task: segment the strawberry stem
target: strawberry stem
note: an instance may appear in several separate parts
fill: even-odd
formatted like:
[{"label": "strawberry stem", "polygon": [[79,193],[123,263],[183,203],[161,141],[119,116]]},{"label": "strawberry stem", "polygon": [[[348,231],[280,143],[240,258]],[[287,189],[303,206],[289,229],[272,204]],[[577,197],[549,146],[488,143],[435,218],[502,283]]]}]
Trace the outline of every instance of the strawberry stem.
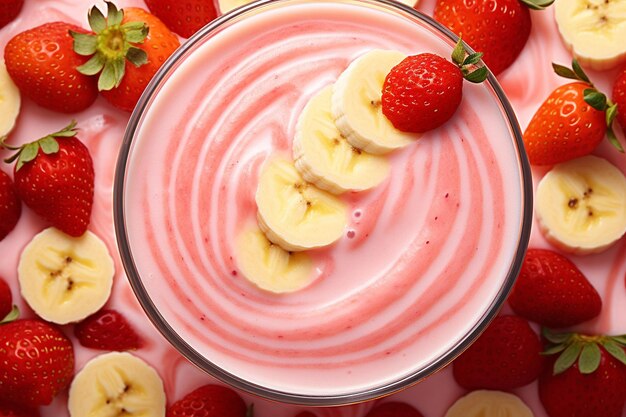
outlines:
[{"label": "strawberry stem", "polygon": [[26,163],[35,159],[40,149],[46,154],[53,154],[59,151],[59,144],[55,138],[60,137],[72,137],[77,134],[76,127],[76,121],[72,120],[69,124],[62,129],[31,142],[15,147],[2,142],[1,146],[6,149],[17,151],[3,162],[11,163],[17,160],[16,171],[17,171]]},{"label": "strawberry stem", "polygon": [[16,320],[19,316],[19,310],[17,306],[15,305],[14,304],[11,310],[5,317],[0,320],[0,324],[4,324],[9,323]]},{"label": "strawberry stem", "polygon": [[484,53],[480,52],[468,54],[465,48],[461,36],[459,39],[453,50],[451,57],[453,62],[458,66],[464,78],[473,83],[482,83],[488,76],[488,70],[485,66],[477,67]]},{"label": "strawberry stem", "polygon": [[86,34],[69,31],[74,40],[74,52],[84,56],[92,56],[87,62],[76,69],[81,73],[90,76],[100,73],[98,80],[98,87],[100,91],[113,89],[119,86],[125,74],[126,59],[137,67],[148,63],[148,57],[146,52],[134,45],[143,43],[149,32],[148,26],[143,22],[129,22],[122,24],[124,13],[122,9],[118,9],[112,2],[107,1],[107,17],[95,6],[89,11],[88,18],[90,26],[95,34]]}]

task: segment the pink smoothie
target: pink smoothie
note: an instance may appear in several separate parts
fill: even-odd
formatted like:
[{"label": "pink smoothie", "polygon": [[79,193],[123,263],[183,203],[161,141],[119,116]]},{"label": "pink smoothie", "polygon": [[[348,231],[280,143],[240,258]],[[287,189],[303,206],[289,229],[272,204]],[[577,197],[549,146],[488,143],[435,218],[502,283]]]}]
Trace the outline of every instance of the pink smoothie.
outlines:
[{"label": "pink smoothie", "polygon": [[277,295],[260,290],[244,278],[236,266],[235,240],[241,230],[256,220],[254,196],[260,167],[271,154],[290,154],[296,119],[309,98],[326,85],[332,84],[353,59],[374,48],[399,50],[409,55],[429,51],[448,57],[453,45],[440,34],[410,18],[358,3],[294,2],[284,7],[268,7],[265,11],[223,27],[184,55],[147,107],[132,144],[125,181],[125,220],[132,256],[149,296],[165,321],[190,347],[219,367],[254,384],[299,395],[345,395],[387,385],[429,366],[464,339],[487,313],[502,288],[520,243],[523,201],[521,172],[512,134],[500,105],[489,85],[465,85],[463,104],[453,119],[444,127],[424,135],[410,147],[389,154],[392,166],[388,180],[371,191],[342,195],[349,208],[349,222],[343,238],[329,248],[312,252],[318,278],[308,287],[293,294]]}]

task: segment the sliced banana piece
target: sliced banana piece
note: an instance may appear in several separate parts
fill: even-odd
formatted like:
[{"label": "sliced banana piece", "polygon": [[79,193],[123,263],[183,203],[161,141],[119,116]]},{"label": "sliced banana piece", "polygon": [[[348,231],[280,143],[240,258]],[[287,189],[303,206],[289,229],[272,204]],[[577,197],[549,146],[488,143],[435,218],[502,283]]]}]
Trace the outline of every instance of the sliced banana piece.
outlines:
[{"label": "sliced banana piece", "polygon": [[512,394],[499,391],[480,390],[472,392],[457,400],[446,412],[445,417],[533,417],[534,415],[528,406],[518,397]]},{"label": "sliced banana piece", "polygon": [[331,112],[338,129],[351,145],[359,149],[375,154],[384,154],[413,143],[418,136],[417,134],[402,132],[395,128],[382,112],[381,100],[384,81],[390,70],[407,56],[399,51],[383,50],[373,50],[366,53],[355,60],[341,73],[333,87]]},{"label": "sliced banana piece", "polygon": [[18,89],[11,79],[6,69],[4,60],[0,60],[0,137],[7,135],[13,128],[19,113],[21,104],[21,97]]},{"label": "sliced banana piece", "polygon": [[554,4],[555,16],[559,31],[564,42],[578,60],[584,65],[596,70],[603,70],[615,67],[626,60],[626,0],[556,0]]},{"label": "sliced banana piece", "polygon": [[293,143],[293,150],[294,164],[304,179],[320,188],[335,194],[339,194],[348,191],[363,191],[374,187],[385,179],[389,171],[389,163],[385,157],[371,154],[354,147],[341,135],[334,122],[330,111],[332,92],[332,86],[327,86],[309,100],[299,117],[296,127]]},{"label": "sliced banana piece", "polygon": [[345,204],[335,196],[322,190],[307,182],[303,179],[290,161],[277,157],[268,161],[262,169],[256,194],[256,201],[258,209],[258,222],[261,229],[271,241],[288,251],[300,251],[329,245],[341,237],[347,223],[347,209]]},{"label": "sliced banana piece", "polygon": [[276,293],[286,293],[299,290],[309,285],[314,277],[312,259],[304,252],[287,252],[279,246],[269,241],[262,231],[257,228],[250,228],[243,231],[237,239],[235,259],[239,269],[246,279],[264,290]]},{"label": "sliced banana piece", "polygon": [[59,324],[64,324],[79,321],[100,309],[110,296],[114,271],[114,264],[106,246],[96,235],[88,231],[83,236],[76,238],[69,236],[55,228],[48,228],[36,235],[23,250],[18,264],[18,277],[22,295],[31,308],[43,319]]},{"label": "sliced banana piece", "polygon": [[111,352],[96,357],[87,363],[75,376],[69,390],[68,408],[71,417],[165,417],[166,399],[162,380],[155,370],[141,359],[127,352]]},{"label": "sliced banana piece", "polygon": [[221,14],[225,14],[237,8],[250,3],[254,0],[218,0],[218,4],[219,10]]},{"label": "sliced banana piece", "polygon": [[539,225],[544,235],[551,243],[565,251],[577,254],[585,254],[599,252],[606,249],[626,233],[626,179],[620,170],[606,160],[595,156],[590,155],[556,165],[542,178],[537,187],[535,209]]}]

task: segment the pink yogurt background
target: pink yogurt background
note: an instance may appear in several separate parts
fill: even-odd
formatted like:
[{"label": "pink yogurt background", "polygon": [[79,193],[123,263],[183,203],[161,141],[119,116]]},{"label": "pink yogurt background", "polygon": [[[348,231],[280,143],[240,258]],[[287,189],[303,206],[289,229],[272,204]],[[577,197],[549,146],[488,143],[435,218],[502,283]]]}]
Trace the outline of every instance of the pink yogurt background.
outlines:
[{"label": "pink yogurt background", "polygon": [[[114,170],[119,147],[129,115],[115,109],[102,99],[83,113],[66,116],[44,110],[23,98],[22,111],[11,137],[11,143],[21,143],[35,139],[66,124],[73,116],[77,119],[81,130],[79,137],[87,144],[94,159],[96,175],[96,193],[90,229],[104,240],[115,260],[116,271],[113,293],[108,305],[123,312],[146,340],[146,346],[135,353],[155,367],[164,381],[169,404],[196,387],[213,380],[192,365],[170,346],[148,320],[130,288],[117,252],[112,215],[112,201]],[[543,12],[532,12],[533,26],[531,37],[522,54],[515,64],[498,77],[513,106],[523,130],[539,105],[555,87],[566,82],[552,73],[550,62],[569,63],[572,58],[560,41],[551,9]],[[600,317],[579,327],[582,331],[615,334],[626,333],[626,293],[624,283],[626,272],[626,240],[622,239],[604,254],[581,257],[570,257],[586,275],[602,296],[603,310]],[[27,0],[17,20],[0,30],[0,47],[22,30],[55,20],[61,20],[87,27],[86,13],[91,4],[77,0],[43,1]],[[410,402],[427,417],[442,417],[451,404],[466,392],[454,382],[450,368],[441,371],[421,383],[381,401],[392,399]],[[26,317],[34,315],[19,297],[16,272],[20,252],[32,237],[45,226],[26,208],[16,229],[0,243],[0,249],[4,254],[4,261],[0,266],[0,273],[10,283],[17,303]],[[304,407],[273,403],[242,393],[247,402],[254,402],[257,416],[291,417]],[[363,417],[375,401],[352,406],[313,410],[316,415],[325,417],[346,416]],[[537,417],[547,416],[538,400],[536,383],[513,391],[531,407]],[[66,407],[67,393],[61,393],[50,406],[41,408],[43,417],[68,415]],[[608,92],[616,75],[616,70],[599,73],[587,71],[591,78],[600,89]],[[626,162],[623,156],[612,151],[606,142],[594,153],[606,157],[626,173]],[[75,342],[77,369],[100,352],[84,348]],[[534,223],[530,247],[549,247]],[[432,16],[434,0],[423,0],[416,9]],[[118,6],[144,6],[143,1],[119,1]],[[535,184],[547,170],[533,168]],[[72,326],[65,326],[65,334],[72,335]],[[502,312],[510,311],[506,305]]]}]

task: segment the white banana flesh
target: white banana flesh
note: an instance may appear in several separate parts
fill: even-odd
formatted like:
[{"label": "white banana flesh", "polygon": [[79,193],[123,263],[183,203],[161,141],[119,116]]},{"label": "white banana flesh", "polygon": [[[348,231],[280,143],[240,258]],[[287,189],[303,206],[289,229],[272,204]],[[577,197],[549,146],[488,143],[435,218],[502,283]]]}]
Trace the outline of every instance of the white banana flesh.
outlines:
[{"label": "white banana flesh", "polygon": [[577,254],[586,254],[599,252],[605,250],[623,236],[626,231],[626,178],[621,171],[605,159],[591,155],[558,164],[542,178],[537,187],[535,208],[539,226],[548,241],[565,251]]},{"label": "white banana flesh", "polygon": [[533,414],[529,407],[518,397],[512,394],[499,391],[480,390],[472,392],[457,400],[449,409],[444,417],[533,417]]},{"label": "white banana flesh", "polygon": [[157,372],[141,359],[129,353],[123,352],[111,352],[96,357],[87,363],[75,376],[69,390],[68,408],[71,417],[164,417],[166,409],[166,398],[162,381]]},{"label": "white banana flesh", "polygon": [[605,70],[616,66],[626,61],[626,0],[556,0],[554,4],[555,16],[559,31],[564,42],[581,64],[596,70]]},{"label": "white banana flesh", "polygon": [[407,56],[399,51],[383,50],[372,50],[356,59],[341,73],[333,87],[332,102],[331,110],[336,126],[349,143],[354,147],[373,154],[384,154],[411,144],[419,137],[417,134],[404,132],[397,130],[382,112],[381,98],[384,81],[389,71]]},{"label": "white banana flesh", "polygon": [[21,101],[20,93],[17,87],[11,79],[7,71],[4,60],[0,60],[0,138],[8,134],[13,128],[20,111]]},{"label": "white banana flesh", "polygon": [[363,191],[374,187],[380,183],[387,177],[389,170],[389,163],[385,157],[368,153],[352,146],[341,134],[335,124],[331,114],[332,86],[327,86],[309,100],[300,115],[297,124],[293,144],[293,154],[295,166],[305,180],[320,188],[335,194],[340,194],[347,191]]},{"label": "white banana flesh", "polygon": [[309,285],[314,277],[314,266],[310,257],[304,252],[289,252],[268,240],[264,233],[257,228],[250,228],[243,231],[239,236],[237,242],[236,260],[239,269],[245,278],[263,290],[279,294],[297,291]]},{"label": "white banana flesh", "polygon": [[69,236],[55,228],[48,228],[36,235],[23,250],[18,264],[18,277],[22,296],[37,315],[48,321],[59,324],[65,324],[79,321],[99,310],[106,302],[110,296],[114,272],[114,264],[106,246],[96,235],[88,231],[82,236],[77,238]]},{"label": "white banana flesh", "polygon": [[335,196],[316,187],[303,179],[290,161],[280,158],[273,158],[264,165],[261,171],[255,199],[258,207],[258,224],[270,241],[280,246],[287,251],[301,251],[330,245],[341,237],[347,223],[347,206]]}]

